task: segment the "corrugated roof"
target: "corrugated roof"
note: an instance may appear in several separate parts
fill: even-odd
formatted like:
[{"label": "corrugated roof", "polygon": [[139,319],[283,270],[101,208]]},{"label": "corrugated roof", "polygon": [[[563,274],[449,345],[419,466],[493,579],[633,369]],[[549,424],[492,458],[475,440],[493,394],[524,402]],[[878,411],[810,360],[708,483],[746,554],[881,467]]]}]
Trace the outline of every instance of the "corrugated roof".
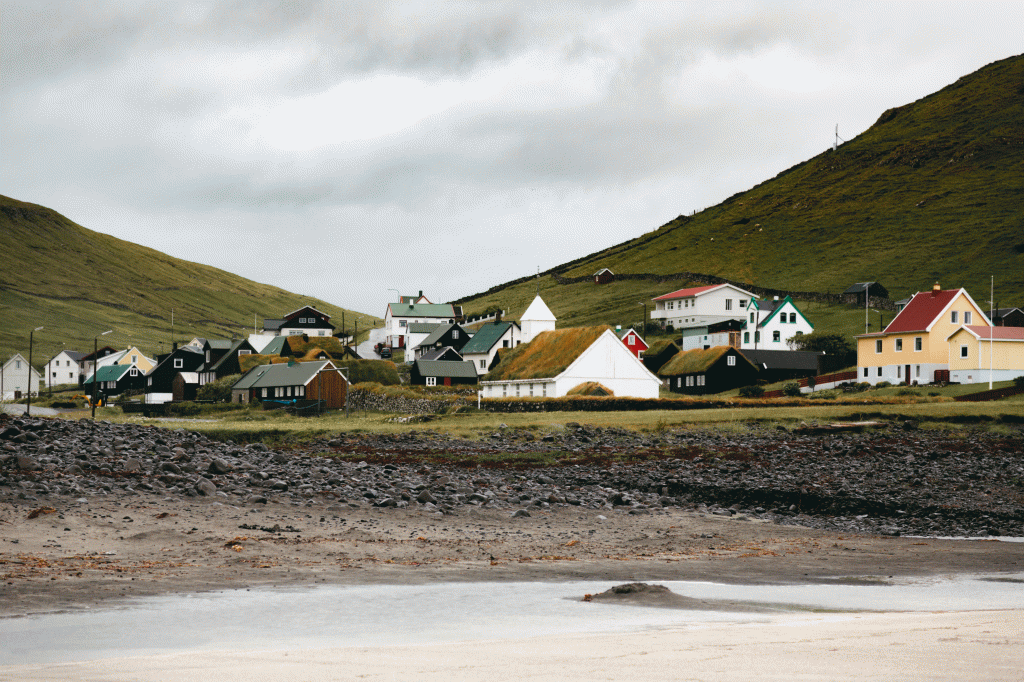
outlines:
[{"label": "corrugated roof", "polygon": [[841,293],[846,294],[863,293],[866,289],[878,283],[876,282],[859,282],[851,285],[845,290]]},{"label": "corrugated roof", "polygon": [[249,371],[233,385],[232,390],[267,387],[306,385],[322,368],[334,366],[328,361],[285,363],[258,366]]},{"label": "corrugated roof", "polygon": [[262,349],[260,354],[265,355],[280,355],[287,341],[288,337],[275,337]]},{"label": "corrugated roof", "polygon": [[454,311],[452,306],[448,304],[401,304],[392,302],[388,304],[393,317],[416,317],[439,318],[454,318]]},{"label": "corrugated roof", "polygon": [[708,285],[708,286],[688,288],[679,290],[663,295],[654,298],[655,301],[690,297],[712,290],[725,285]]},{"label": "corrugated roof", "polygon": [[426,347],[437,343],[441,338],[445,334],[454,327],[457,326],[454,324],[440,324],[422,341],[420,342],[420,346]]},{"label": "corrugated roof", "polygon": [[897,315],[884,330],[885,334],[926,331],[951,302],[964,290],[957,289],[955,290],[945,290],[921,292],[914,295],[909,303]]},{"label": "corrugated roof", "polygon": [[605,325],[593,327],[566,328],[543,332],[526,344],[522,344],[512,349],[503,357],[496,367],[481,378],[486,381],[502,381],[547,378],[555,377],[564,371],[610,327]]},{"label": "corrugated roof", "polygon": [[477,374],[472,362],[468,361],[444,361],[424,360],[420,359],[415,362],[416,367],[420,376],[429,377],[442,377],[476,378]]},{"label": "corrugated roof", "polygon": [[757,366],[764,366],[769,369],[783,369],[818,370],[818,358],[825,355],[824,352],[769,350],[740,349],[740,353]]},{"label": "corrugated roof", "polygon": [[980,339],[985,340],[992,338],[996,340],[1007,340],[1020,341],[1024,340],[1024,327],[993,327],[985,326],[970,325],[963,327],[968,331]]},{"label": "corrugated roof", "polygon": [[[719,346],[706,349],[695,349],[687,351],[682,351],[671,358],[658,372],[658,376],[666,377],[683,375],[707,371],[713,365],[732,348],[728,346]],[[738,362],[743,362],[757,369],[747,358],[737,352]]]},{"label": "corrugated roof", "polygon": [[430,323],[409,323],[407,327],[409,333],[420,333],[429,334],[435,330],[441,324],[434,322]]},{"label": "corrugated roof", "polygon": [[478,353],[488,353],[494,345],[499,342],[501,338],[510,328],[512,323],[508,322],[501,322],[497,323],[487,323],[482,326],[462,349],[462,355]]},{"label": "corrugated roof", "polygon": [[[130,365],[110,365],[100,366],[96,373],[98,382],[117,381],[134,366]],[[93,380],[91,372],[85,380],[85,383],[92,383]]]}]

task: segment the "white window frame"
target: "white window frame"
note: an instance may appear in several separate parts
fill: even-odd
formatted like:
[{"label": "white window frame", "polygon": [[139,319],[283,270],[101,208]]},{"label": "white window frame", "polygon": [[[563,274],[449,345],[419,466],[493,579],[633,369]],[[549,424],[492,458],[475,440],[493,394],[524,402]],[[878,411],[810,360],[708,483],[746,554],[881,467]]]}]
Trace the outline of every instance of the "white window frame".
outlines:
[{"label": "white window frame", "polygon": [[736,366],[736,356],[732,355],[728,356],[727,357],[727,365],[730,366]]},{"label": "white window frame", "polygon": [[452,330],[452,337],[450,337],[454,340],[459,338],[459,331],[457,330]]},{"label": "white window frame", "polygon": [[880,338],[875,341],[875,350],[876,354],[881,354],[883,351],[883,347],[882,349],[883,342]]},{"label": "white window frame", "polygon": [[960,345],[960,358],[963,359],[969,358],[969,347],[966,345]]},{"label": "white window frame", "polygon": [[898,338],[894,340],[894,348],[895,352],[902,352],[903,349],[902,344],[903,346],[902,341],[904,341],[900,338]]},{"label": "white window frame", "polygon": [[730,311],[734,308],[732,307],[733,299],[729,298],[728,298],[726,299],[725,300],[725,309],[726,311]]},{"label": "white window frame", "polygon": [[437,377],[430,376],[425,378],[425,382],[426,386],[436,386],[437,384]]},{"label": "white window frame", "polygon": [[967,325],[971,325],[972,323],[972,312],[970,311],[964,311],[963,320],[964,318],[964,324]]},{"label": "white window frame", "polygon": [[953,324],[957,324],[958,322],[958,311],[954,310],[952,311],[951,312],[951,323]]},{"label": "white window frame", "polygon": [[175,358],[173,362],[173,368],[178,369],[183,368],[183,359],[181,358]]},{"label": "white window frame", "polygon": [[915,337],[915,343],[914,352],[921,352],[923,348],[923,337],[917,336],[919,337]]}]

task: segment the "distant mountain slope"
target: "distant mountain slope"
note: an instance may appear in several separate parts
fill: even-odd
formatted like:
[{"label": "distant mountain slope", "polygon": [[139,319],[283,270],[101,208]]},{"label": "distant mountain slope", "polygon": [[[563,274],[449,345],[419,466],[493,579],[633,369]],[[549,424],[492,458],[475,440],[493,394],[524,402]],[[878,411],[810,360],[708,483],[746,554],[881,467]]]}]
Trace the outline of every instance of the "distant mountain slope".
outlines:
[{"label": "distant mountain slope", "polygon": [[16,351],[27,354],[29,329],[45,326],[35,337],[37,366],[62,348],[91,351],[94,335],[112,328],[115,332],[102,340],[109,345],[122,348],[131,343],[152,354],[167,350],[171,342],[171,313],[174,309],[174,337],[179,343],[195,337],[226,338],[252,332],[254,318],[275,318],[309,303],[329,315],[340,330],[343,311],[348,329],[353,327],[354,314],[362,317],[367,328],[379,318],[344,310],[325,302],[252,281],[215,268],[174,258],[157,251],[86,229],[51,209],[0,196],[0,356],[5,357]]},{"label": "distant mountain slope", "polygon": [[[549,271],[569,278],[590,275],[605,266],[617,273],[704,273],[773,288],[836,293],[857,281],[880,281],[896,299],[928,288],[937,281],[944,287],[966,287],[979,302],[988,300],[990,276],[995,275],[997,305],[1024,305],[1024,55],[998,61],[919,101],[884,112],[873,126],[853,140],[802,163],[697,215],[681,216],[643,236]],[[463,301],[468,314],[493,302],[527,300],[535,284],[522,282]],[[595,286],[581,288],[573,304],[588,308],[587,296],[608,295]],[[636,297],[624,296],[619,319],[635,319]],[[587,324],[613,320],[590,317]]]}]

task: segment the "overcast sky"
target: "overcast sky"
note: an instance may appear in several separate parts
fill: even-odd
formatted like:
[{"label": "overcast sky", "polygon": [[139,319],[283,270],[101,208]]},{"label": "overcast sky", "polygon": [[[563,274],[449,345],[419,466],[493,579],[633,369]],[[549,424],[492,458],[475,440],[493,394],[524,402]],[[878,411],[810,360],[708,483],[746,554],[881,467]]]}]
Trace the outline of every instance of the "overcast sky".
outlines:
[{"label": "overcast sky", "polygon": [[679,215],[714,204],[822,151],[832,143],[835,125],[846,140],[866,130],[885,109],[918,99],[993,61],[1024,52],[1024,4],[1009,3],[565,3],[201,2],[0,2],[0,194],[51,207],[88,228],[376,316],[396,290],[446,302],[641,235]]}]

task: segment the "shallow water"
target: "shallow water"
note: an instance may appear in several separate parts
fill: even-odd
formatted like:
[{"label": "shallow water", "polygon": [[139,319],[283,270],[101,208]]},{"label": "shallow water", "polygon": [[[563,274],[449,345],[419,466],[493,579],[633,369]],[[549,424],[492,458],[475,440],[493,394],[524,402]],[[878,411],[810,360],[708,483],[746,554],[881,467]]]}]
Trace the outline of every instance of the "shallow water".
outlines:
[{"label": "shallow water", "polygon": [[[287,589],[259,589],[156,597],[137,600],[116,608],[0,620],[0,665],[76,661],[188,651],[237,649],[268,650],[361,646],[369,647],[471,640],[512,639],[561,634],[640,631],[651,628],[697,627],[710,622],[767,623],[774,617],[769,614],[679,610],[579,601],[584,594],[603,592],[617,582],[579,582],[571,583],[450,583],[409,586],[328,586]],[[847,618],[847,610],[938,611],[1024,608],[1024,585],[1000,577],[1001,581],[967,578],[902,581],[891,584],[850,584],[767,586],[732,585],[698,582],[660,582],[677,594],[704,600],[732,600],[779,607],[788,611],[836,611],[832,618]]]}]

